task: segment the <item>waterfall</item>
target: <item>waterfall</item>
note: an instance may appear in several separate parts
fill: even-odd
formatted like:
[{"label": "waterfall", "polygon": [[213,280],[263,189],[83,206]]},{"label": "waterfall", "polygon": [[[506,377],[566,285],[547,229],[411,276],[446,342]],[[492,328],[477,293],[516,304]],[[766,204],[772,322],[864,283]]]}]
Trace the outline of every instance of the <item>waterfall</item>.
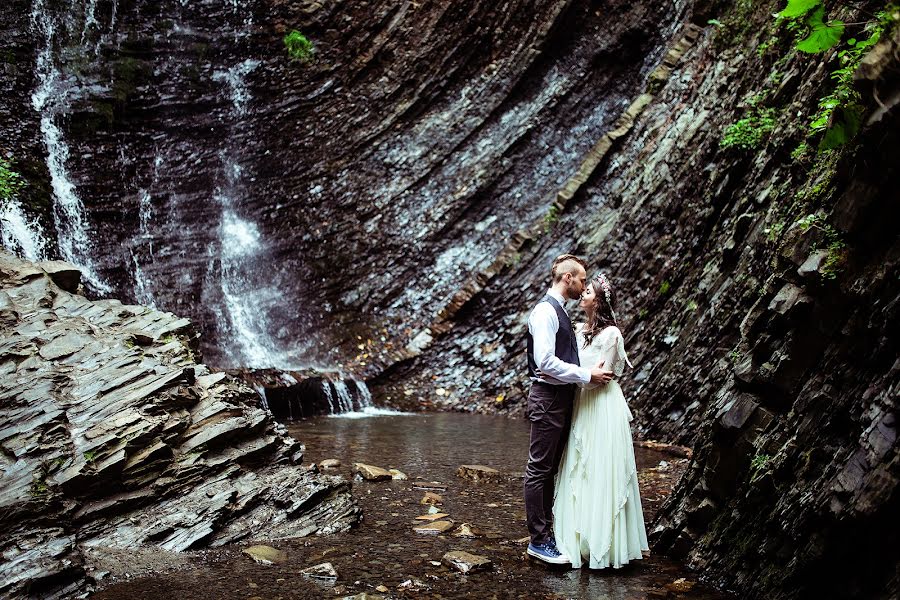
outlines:
[{"label": "waterfall", "polygon": [[339,412],[335,404],[333,395],[331,389],[331,383],[325,379],[322,383],[323,393],[327,400],[331,410],[331,414],[335,414]]},{"label": "waterfall", "polygon": [[0,238],[4,247],[13,252],[29,260],[36,261],[45,260],[47,257],[45,251],[47,245],[43,230],[37,220],[28,216],[24,211],[22,206],[16,198],[10,198],[0,210]]},{"label": "waterfall", "polygon": [[[333,383],[323,382],[323,388],[332,407],[331,417],[355,419],[379,416],[400,416],[412,414],[374,406],[372,395],[364,381],[353,379],[348,380],[341,380]],[[350,381],[355,389],[355,395],[351,390],[346,381]],[[332,397],[331,390],[332,385],[336,393],[336,399]]]},{"label": "waterfall", "polygon": [[[220,152],[223,176],[213,196],[221,209],[218,249],[212,248],[208,284],[221,286],[223,310],[219,311],[223,329],[231,343],[233,360],[243,366],[285,368],[287,361],[275,346],[270,333],[269,310],[284,301],[280,291],[270,283],[271,265],[267,244],[255,222],[240,214],[240,203],[245,198],[248,181],[245,170],[232,149],[225,149]],[[232,107],[229,113],[230,126],[234,129],[242,126],[252,95],[246,83],[247,76],[260,65],[258,60],[246,59],[223,71],[216,71],[212,77],[213,81],[224,84]],[[218,274],[212,265],[218,259]]]},{"label": "waterfall", "polygon": [[353,380],[358,392],[358,404],[360,411],[373,406],[371,393],[364,381],[357,380]]},{"label": "waterfall", "polygon": [[[139,253],[146,256],[149,263],[154,260],[153,238],[151,232],[151,223],[153,219],[153,207],[150,189],[143,188],[138,190],[138,232],[131,250],[133,265],[134,288],[135,298],[139,303],[153,308],[157,308],[150,281],[144,274],[139,258],[135,251],[135,246],[145,246],[146,252]],[[162,157],[158,153],[153,162],[153,172],[151,184],[151,189],[156,186],[159,179],[159,171],[163,161]]]},{"label": "waterfall", "polygon": [[[54,206],[53,214],[60,253],[63,259],[78,266],[85,281],[98,292],[106,294],[112,291],[109,285],[98,275],[91,257],[92,251],[86,219],[86,211],[68,172],[66,165],[69,157],[69,150],[58,123],[58,117],[67,110],[67,97],[71,79],[64,75],[54,60],[53,50],[59,36],[58,24],[45,5],[45,0],[34,0],[31,16],[31,21],[42,43],[38,52],[36,67],[37,87],[32,95],[32,106],[40,116],[40,129],[47,152],[47,162],[53,192]],[[85,21],[84,39],[93,16],[93,10],[89,5]]]},{"label": "waterfall", "polygon": [[352,397],[351,397],[349,389],[345,381],[341,380],[333,384],[336,392],[338,404],[341,413],[353,412],[354,406]]}]

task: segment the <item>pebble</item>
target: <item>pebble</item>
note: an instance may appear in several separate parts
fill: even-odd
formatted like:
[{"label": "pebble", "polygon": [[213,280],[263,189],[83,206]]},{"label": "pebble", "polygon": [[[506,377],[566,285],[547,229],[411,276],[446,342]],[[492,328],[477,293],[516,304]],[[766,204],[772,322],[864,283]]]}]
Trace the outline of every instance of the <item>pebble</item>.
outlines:
[{"label": "pebble", "polygon": [[444,520],[439,520],[433,522],[415,526],[413,529],[418,533],[427,534],[434,534],[443,533],[449,530],[453,527],[452,521]]},{"label": "pebble", "polygon": [[284,563],[288,558],[285,553],[272,547],[264,545],[255,545],[244,549],[243,548],[242,553],[248,556],[258,563],[267,565]]},{"label": "pebble", "polygon": [[457,570],[463,573],[490,569],[492,565],[491,560],[486,557],[457,550],[448,552],[443,556],[441,562],[446,566]]},{"label": "pebble", "polygon": [[364,479],[372,481],[392,480],[392,476],[390,472],[382,468],[364,463],[354,463],[354,471],[360,475]]},{"label": "pebble", "polygon": [[420,500],[420,504],[425,505],[438,505],[442,504],[442,496],[433,492],[426,492],[422,499]]}]

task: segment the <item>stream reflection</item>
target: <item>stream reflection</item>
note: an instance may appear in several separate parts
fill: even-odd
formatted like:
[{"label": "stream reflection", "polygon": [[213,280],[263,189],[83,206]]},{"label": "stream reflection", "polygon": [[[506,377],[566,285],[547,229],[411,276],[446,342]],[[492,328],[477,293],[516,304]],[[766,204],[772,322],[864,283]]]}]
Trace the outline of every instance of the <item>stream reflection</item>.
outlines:
[{"label": "stream reflection", "polygon": [[[384,584],[393,594],[405,580],[417,579],[427,586],[414,594],[404,590],[404,597],[520,597],[629,599],[668,596],[665,586],[682,577],[694,582],[698,577],[679,564],[663,557],[651,556],[619,570],[563,570],[547,568],[524,559],[526,530],[521,482],[527,458],[529,425],[524,419],[452,413],[427,413],[401,416],[374,416],[366,419],[316,418],[287,425],[292,435],[306,444],[305,462],[336,458],[343,462],[338,472],[351,479],[354,461],[399,470],[410,476],[408,481],[379,482],[355,481],[353,491],[363,509],[364,519],[360,527],[330,541],[329,559],[351,579],[370,588]],[[647,523],[687,464],[657,451],[635,447]],[[424,491],[416,486],[436,485],[442,497],[441,512],[448,513],[455,524],[469,523],[482,534],[476,539],[455,537],[452,530],[437,537],[413,533],[415,517],[426,513],[428,507],[420,504]],[[433,564],[448,550],[463,550],[488,557],[495,563],[492,571],[464,576]],[[496,468],[504,474],[502,481],[477,483],[457,477],[456,470],[462,464],[479,464]],[[689,593],[679,593],[678,598],[726,598],[698,583]]]}]

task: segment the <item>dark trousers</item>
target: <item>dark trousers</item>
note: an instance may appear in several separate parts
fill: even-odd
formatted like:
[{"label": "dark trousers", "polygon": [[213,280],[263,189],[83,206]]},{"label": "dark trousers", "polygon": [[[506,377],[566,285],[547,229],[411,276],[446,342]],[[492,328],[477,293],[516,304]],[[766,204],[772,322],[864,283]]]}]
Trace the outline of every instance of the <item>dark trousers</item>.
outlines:
[{"label": "dark trousers", "polygon": [[525,473],[524,490],[527,523],[532,544],[542,544],[547,543],[552,535],[552,510],[554,494],[554,481],[566,444],[571,423],[575,390],[575,385],[553,385],[536,382],[532,384],[528,399],[527,416],[531,423],[529,457]]}]

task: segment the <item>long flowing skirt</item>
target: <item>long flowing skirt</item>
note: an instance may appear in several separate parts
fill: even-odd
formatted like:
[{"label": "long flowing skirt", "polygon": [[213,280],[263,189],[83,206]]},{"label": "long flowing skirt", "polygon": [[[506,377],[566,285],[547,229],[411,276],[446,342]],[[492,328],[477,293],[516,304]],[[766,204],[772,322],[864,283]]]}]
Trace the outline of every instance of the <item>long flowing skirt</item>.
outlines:
[{"label": "long flowing skirt", "polygon": [[620,567],[632,560],[642,558],[642,550],[649,550],[640,499],[630,422],[632,417],[619,385],[614,381],[592,390],[580,389],[575,401],[572,429],[557,477],[554,504],[554,532],[558,548],[569,556],[575,569],[586,563],[590,568]]}]

